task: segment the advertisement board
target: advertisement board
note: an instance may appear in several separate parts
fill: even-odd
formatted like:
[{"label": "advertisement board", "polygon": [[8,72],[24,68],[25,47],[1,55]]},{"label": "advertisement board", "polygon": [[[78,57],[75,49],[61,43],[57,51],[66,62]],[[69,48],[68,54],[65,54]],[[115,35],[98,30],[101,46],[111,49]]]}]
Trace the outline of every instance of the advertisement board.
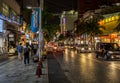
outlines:
[{"label": "advertisement board", "polygon": [[3,21],[4,20],[0,19],[0,32],[3,32]]},{"label": "advertisement board", "polygon": [[39,27],[39,19],[40,9],[39,8],[35,8],[32,10],[31,23],[31,28],[32,32],[37,32]]}]

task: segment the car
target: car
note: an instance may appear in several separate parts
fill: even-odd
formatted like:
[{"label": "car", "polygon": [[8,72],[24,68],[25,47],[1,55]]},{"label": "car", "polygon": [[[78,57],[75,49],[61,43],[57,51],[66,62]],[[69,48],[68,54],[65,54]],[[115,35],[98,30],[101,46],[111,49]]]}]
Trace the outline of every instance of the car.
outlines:
[{"label": "car", "polygon": [[57,45],[58,52],[64,52],[65,51],[65,47],[63,42],[58,42],[58,47]]},{"label": "car", "polygon": [[90,46],[87,44],[80,44],[76,46],[77,53],[78,52],[84,52],[85,53],[92,52],[92,50],[91,46]]},{"label": "car", "polygon": [[103,58],[106,60],[113,59],[120,58],[120,49],[117,43],[97,43],[96,48],[95,55],[96,53],[96,58],[102,57]]},{"label": "car", "polygon": [[49,52],[53,52],[57,49],[57,45],[56,42],[49,42],[46,47],[46,51]]}]

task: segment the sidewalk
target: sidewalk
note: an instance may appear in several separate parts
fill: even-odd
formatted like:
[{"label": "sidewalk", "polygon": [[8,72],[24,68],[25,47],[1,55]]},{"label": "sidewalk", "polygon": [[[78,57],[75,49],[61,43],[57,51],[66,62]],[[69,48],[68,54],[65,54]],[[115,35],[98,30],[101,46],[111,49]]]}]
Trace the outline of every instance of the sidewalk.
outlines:
[{"label": "sidewalk", "polygon": [[36,74],[36,69],[38,64],[37,63],[33,63],[31,59],[30,62],[30,64],[26,66],[22,63],[20,63],[22,62],[16,59],[12,59],[14,60],[6,60],[3,65],[3,63],[0,63],[0,83],[48,83],[48,69],[47,60],[45,60],[41,63],[43,63],[42,74],[40,77],[39,79],[38,76]]}]

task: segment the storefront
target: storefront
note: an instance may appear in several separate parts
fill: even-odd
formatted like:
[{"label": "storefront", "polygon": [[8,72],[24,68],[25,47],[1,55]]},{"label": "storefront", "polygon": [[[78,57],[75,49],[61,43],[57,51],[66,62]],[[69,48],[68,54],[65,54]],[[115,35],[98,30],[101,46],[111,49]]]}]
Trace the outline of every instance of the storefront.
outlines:
[{"label": "storefront", "polygon": [[101,42],[114,43],[118,43],[120,46],[120,35],[119,37],[118,33],[111,33],[113,34],[105,35],[100,37],[101,41]]},{"label": "storefront", "polygon": [[21,36],[21,32],[17,30],[19,29],[18,28],[21,26],[11,23],[6,23],[7,27],[7,29],[5,30],[9,31],[9,34],[7,35],[8,39],[8,51],[9,55],[12,55],[17,53],[17,46],[20,40]]},{"label": "storefront", "polygon": [[5,55],[6,52],[7,54],[7,45],[8,47],[7,41],[7,37],[5,33],[6,33],[6,30],[4,30],[4,25],[5,21],[1,19],[0,20],[0,56]]}]

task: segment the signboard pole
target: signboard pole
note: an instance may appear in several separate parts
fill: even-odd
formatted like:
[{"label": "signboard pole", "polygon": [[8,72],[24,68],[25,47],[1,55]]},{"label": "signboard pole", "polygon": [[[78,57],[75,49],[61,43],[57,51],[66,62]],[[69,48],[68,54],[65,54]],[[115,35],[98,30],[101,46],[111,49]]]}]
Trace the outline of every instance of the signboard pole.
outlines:
[{"label": "signboard pole", "polygon": [[42,49],[42,45],[43,41],[42,43],[43,38],[42,31],[42,6],[43,4],[42,0],[40,0],[40,4],[39,9],[40,10],[39,13],[40,11],[39,16],[39,61],[41,61],[42,55],[41,56]]}]

